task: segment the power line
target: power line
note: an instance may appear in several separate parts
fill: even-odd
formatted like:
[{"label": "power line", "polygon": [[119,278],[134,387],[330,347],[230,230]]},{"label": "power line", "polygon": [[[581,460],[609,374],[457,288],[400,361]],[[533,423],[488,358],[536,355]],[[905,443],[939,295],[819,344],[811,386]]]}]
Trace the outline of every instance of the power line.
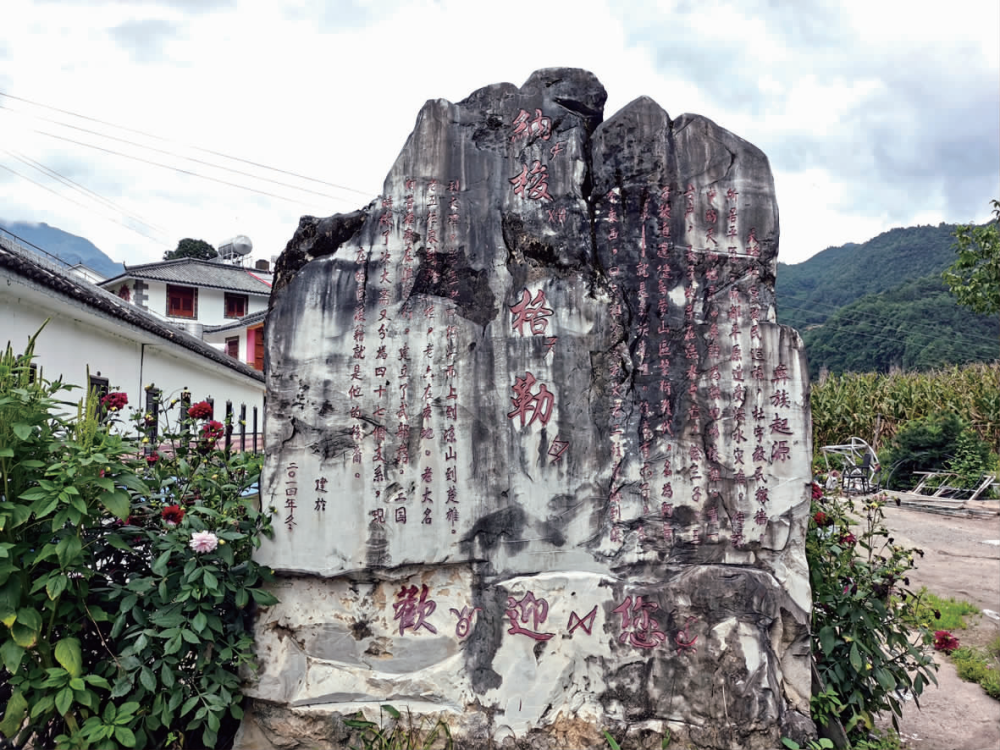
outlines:
[{"label": "power line", "polygon": [[[236,169],[164,149],[157,148],[120,137],[73,125],[49,118],[32,115],[15,110],[0,104],[0,109],[17,114],[24,115],[102,138],[119,142],[138,148],[203,165],[212,168],[241,175],[256,180],[277,185],[310,194],[333,200],[346,201],[347,199],[272,179],[241,170]],[[32,128],[33,132],[45,135],[51,134]]]},{"label": "power line", "polygon": [[[167,143],[184,146],[199,151],[289,176],[361,195],[367,198],[371,197],[370,193],[334,183],[303,175],[297,173],[217,151],[165,138],[154,134],[120,125],[72,111],[52,106],[0,91],[0,96],[26,103],[30,105],[57,112],[140,135]],[[8,110],[14,112],[18,110]]]},{"label": "power line", "polygon": [[[61,194],[49,187],[36,181],[4,164],[0,163],[0,169],[3,169],[51,193],[80,207],[89,212],[93,213],[92,207],[83,204],[65,195]],[[124,223],[103,215],[104,214],[96,214],[106,220],[117,224],[158,244],[163,245],[162,241]]]},{"label": "power line", "polygon": [[113,201],[104,197],[54,170],[18,152],[0,148],[4,152],[26,165],[31,167],[79,192],[130,219],[149,228],[166,238],[170,237],[171,232],[150,222],[119,205]]}]

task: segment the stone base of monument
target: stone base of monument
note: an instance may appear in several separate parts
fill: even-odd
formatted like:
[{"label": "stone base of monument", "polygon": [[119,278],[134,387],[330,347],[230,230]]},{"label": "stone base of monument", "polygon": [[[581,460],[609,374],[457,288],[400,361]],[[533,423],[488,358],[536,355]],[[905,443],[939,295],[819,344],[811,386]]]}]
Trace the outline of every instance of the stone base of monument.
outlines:
[{"label": "stone base of monument", "polygon": [[277,571],[279,604],[259,611],[255,627],[260,670],[247,692],[254,700],[238,748],[346,748],[349,719],[359,710],[373,719],[381,703],[451,727],[458,747],[605,748],[603,729],[630,734],[626,747],[657,747],[668,728],[680,748],[775,748],[781,735],[800,740],[815,732],[809,719],[811,598],[804,546],[809,511],[812,455],[807,369],[800,336],[775,322],[778,211],[770,168],[761,151],[702,116],[671,116],[645,96],[603,121],[604,89],[593,75],[575,69],[536,71],[523,86],[489,85],[456,104],[437,99],[425,105],[377,200],[357,212],[320,219],[305,216],[277,265],[266,330],[266,456],[261,495],[275,513],[275,537],[262,545],[257,559]]}]

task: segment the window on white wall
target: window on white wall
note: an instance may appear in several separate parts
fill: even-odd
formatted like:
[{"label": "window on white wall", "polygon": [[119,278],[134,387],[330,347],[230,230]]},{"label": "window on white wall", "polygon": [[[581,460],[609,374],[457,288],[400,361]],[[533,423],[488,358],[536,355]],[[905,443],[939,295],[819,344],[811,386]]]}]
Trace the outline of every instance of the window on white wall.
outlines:
[{"label": "window on white wall", "polygon": [[242,318],[247,314],[248,302],[248,296],[234,293],[225,293],[225,318]]},{"label": "window on white wall", "polygon": [[166,314],[171,317],[193,318],[197,318],[197,288],[191,287],[172,285],[167,285],[167,310]]}]

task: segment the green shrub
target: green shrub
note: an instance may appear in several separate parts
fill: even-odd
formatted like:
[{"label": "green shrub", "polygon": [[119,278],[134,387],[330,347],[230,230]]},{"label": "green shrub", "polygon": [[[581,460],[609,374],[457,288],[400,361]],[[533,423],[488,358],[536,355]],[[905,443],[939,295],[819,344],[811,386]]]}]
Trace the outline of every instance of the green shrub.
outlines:
[{"label": "green shrub", "polygon": [[954,454],[956,441],[966,428],[960,418],[951,413],[939,413],[922,418],[906,422],[880,454],[880,463],[888,473],[887,484],[888,489],[911,489],[916,483],[915,471],[942,471]]},{"label": "green shrub", "polygon": [[65,417],[67,385],[33,376],[30,368],[34,339],[22,356],[8,348],[0,359],[0,622],[0,705],[4,706],[0,733],[18,747],[91,748],[194,746],[215,747],[241,716],[238,670],[253,660],[248,614],[251,601],[266,604],[276,601],[260,587],[270,575],[249,557],[271,524],[247,493],[259,476],[261,458],[218,450],[217,428],[182,414],[166,437],[170,450],[156,451],[144,434],[150,429],[141,415],[136,418],[140,438],[124,438],[118,422],[126,401],[124,394],[88,395],[73,417]]},{"label": "green shrub", "polygon": [[914,567],[914,554],[922,555],[921,550],[910,550],[894,543],[884,525],[885,495],[862,501],[860,528],[852,530],[850,514],[856,509],[854,500],[839,501],[824,496],[813,503],[813,514],[807,534],[807,552],[813,596],[813,652],[818,672],[828,693],[837,697],[814,705],[814,718],[823,725],[832,713],[836,713],[853,739],[861,739],[872,729],[875,713],[890,712],[895,729],[902,709],[898,691],[909,690],[917,700],[928,682],[936,682],[933,672],[936,667],[929,651],[932,638],[930,630],[919,622],[920,599],[909,590],[908,572]]}]

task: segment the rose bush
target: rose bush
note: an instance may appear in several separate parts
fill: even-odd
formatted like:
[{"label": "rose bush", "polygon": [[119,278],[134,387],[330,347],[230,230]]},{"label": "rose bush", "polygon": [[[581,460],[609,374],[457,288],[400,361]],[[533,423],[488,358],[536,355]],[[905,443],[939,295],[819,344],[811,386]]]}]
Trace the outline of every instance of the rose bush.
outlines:
[{"label": "rose bush", "polygon": [[[914,567],[914,554],[924,554],[895,544],[884,524],[885,495],[851,500],[822,496],[813,502],[811,522],[807,533],[807,552],[813,596],[813,654],[824,688],[837,697],[836,710],[850,736],[860,740],[872,729],[875,713],[890,711],[895,729],[902,710],[901,691],[909,691],[917,702],[928,681],[937,683],[933,671],[937,668],[929,652],[931,633],[921,621],[921,599],[910,590],[907,573]],[[813,717],[823,725],[832,717],[822,714]]]},{"label": "rose bush", "polygon": [[249,620],[253,603],[270,604],[276,600],[262,588],[271,573],[254,563],[250,554],[270,528],[269,515],[260,513],[250,491],[259,478],[261,457],[206,448],[187,414],[152,443],[154,425],[145,413],[134,415],[139,438],[125,438],[117,427],[115,401],[88,396],[71,419],[62,415],[67,386],[35,377],[30,370],[33,339],[24,355],[14,355],[9,346],[0,358],[0,623],[0,733],[12,747],[79,748],[224,747],[242,715],[239,668],[254,665]]}]

